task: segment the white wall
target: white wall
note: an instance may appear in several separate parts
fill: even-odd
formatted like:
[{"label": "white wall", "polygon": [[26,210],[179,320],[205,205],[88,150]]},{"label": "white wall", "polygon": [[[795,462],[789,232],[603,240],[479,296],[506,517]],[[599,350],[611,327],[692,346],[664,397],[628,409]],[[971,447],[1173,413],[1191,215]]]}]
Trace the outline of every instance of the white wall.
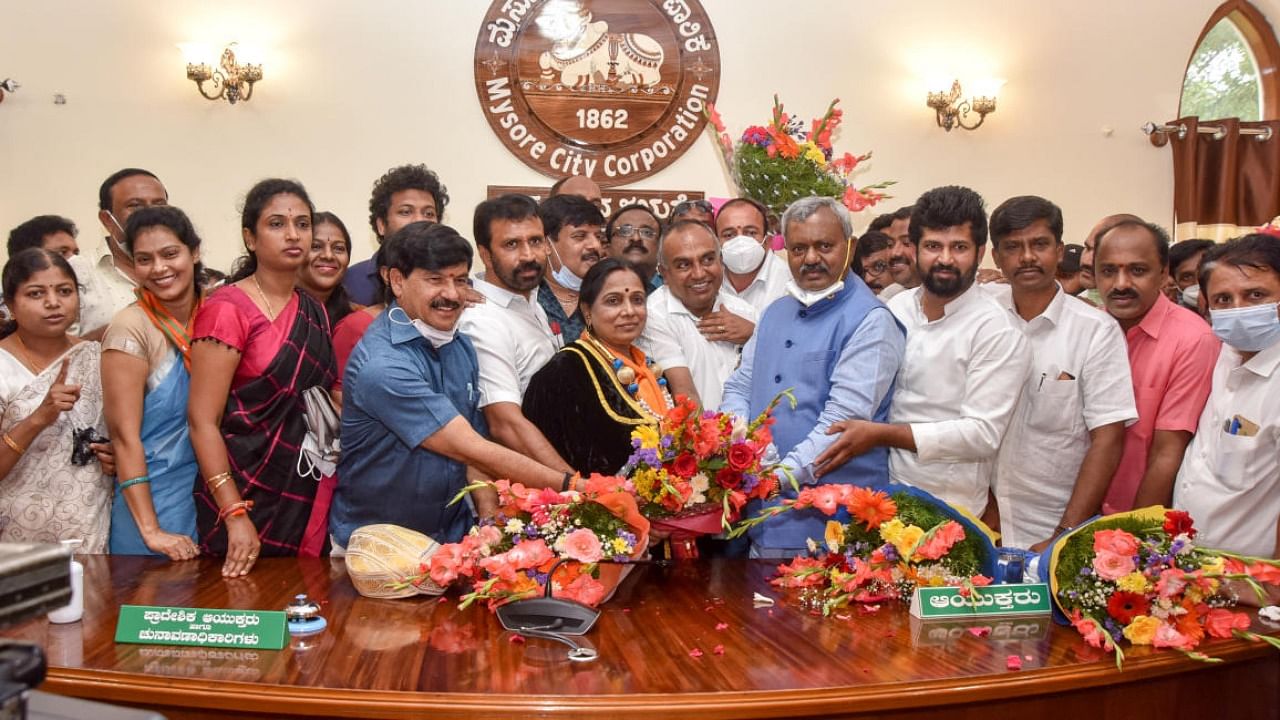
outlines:
[{"label": "white wall", "polygon": [[[42,212],[68,215],[81,226],[81,248],[92,249],[101,233],[95,217],[97,185],[119,166],[142,166],[160,174],[174,202],[188,211],[206,240],[208,260],[225,268],[240,251],[237,204],[253,181],[271,175],[295,176],[307,185],[319,207],[337,212],[357,234],[357,258],[369,253],[367,206],[370,185],[388,166],[423,161],[441,174],[453,198],[445,219],[469,235],[471,211],[489,184],[536,184],[548,182],[506,152],[483,119],[472,85],[472,55],[485,0],[301,0],[193,2],[46,0],[6,4],[0,15],[0,78],[13,77],[24,85],[0,104],[0,232]],[[780,92],[789,109],[807,117],[821,112],[830,97],[840,96],[848,121],[836,139],[837,151],[876,151],[866,178],[900,180],[888,210],[939,184],[962,183],[981,191],[991,207],[1011,194],[1040,193],[1064,206],[1068,237],[1077,240],[1100,215],[1124,210],[1169,223],[1172,186],[1169,150],[1152,148],[1137,126],[1174,117],[1185,61],[1216,0],[1077,0],[1073,3],[927,0],[912,2],[703,0],[720,40],[723,71],[719,106],[733,131],[766,120],[772,92]],[[231,40],[265,45],[265,76],[251,102],[232,107],[200,98],[186,77],[177,42]],[[958,72],[1006,77],[998,110],[978,132],[941,132],[923,101],[927,77]],[[709,137],[668,169],[640,183],[640,187],[699,189],[723,196],[728,188]],[[1267,0],[1259,6],[1273,17],[1280,12],[1280,0]],[[65,93],[67,105],[53,105],[53,93]]]}]

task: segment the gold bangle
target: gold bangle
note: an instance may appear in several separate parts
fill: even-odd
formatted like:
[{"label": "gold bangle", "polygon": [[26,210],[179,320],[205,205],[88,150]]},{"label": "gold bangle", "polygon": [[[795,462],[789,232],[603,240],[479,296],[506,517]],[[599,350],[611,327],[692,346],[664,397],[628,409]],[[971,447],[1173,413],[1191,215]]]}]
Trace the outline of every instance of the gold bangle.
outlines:
[{"label": "gold bangle", "polygon": [[231,480],[231,473],[228,471],[216,475],[210,478],[206,482],[210,495],[213,495],[222,485]]},{"label": "gold bangle", "polygon": [[2,435],[4,443],[18,455],[21,456],[25,454],[25,448],[21,447],[7,432]]}]

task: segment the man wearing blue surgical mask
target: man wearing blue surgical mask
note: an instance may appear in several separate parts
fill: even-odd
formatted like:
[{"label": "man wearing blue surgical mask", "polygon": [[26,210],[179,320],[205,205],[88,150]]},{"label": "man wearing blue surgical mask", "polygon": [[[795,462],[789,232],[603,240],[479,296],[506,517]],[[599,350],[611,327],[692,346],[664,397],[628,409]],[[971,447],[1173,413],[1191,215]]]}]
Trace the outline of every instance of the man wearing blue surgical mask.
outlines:
[{"label": "man wearing blue surgical mask", "polygon": [[1201,263],[1199,283],[1208,306],[1214,334],[1224,343],[1214,368],[1210,395],[1199,420],[1197,432],[1188,448],[1175,483],[1174,506],[1190,512],[1201,535],[1196,539],[1204,545],[1250,556],[1280,558],[1280,404],[1280,239],[1270,235],[1254,233],[1207,250]]},{"label": "man wearing blue surgical mask", "polygon": [[538,301],[545,311],[553,334],[561,336],[564,345],[575,342],[586,326],[578,303],[579,289],[588,269],[605,257],[605,219],[597,206],[581,196],[563,194],[553,196],[542,202],[538,212],[549,248],[545,277],[537,294]]}]

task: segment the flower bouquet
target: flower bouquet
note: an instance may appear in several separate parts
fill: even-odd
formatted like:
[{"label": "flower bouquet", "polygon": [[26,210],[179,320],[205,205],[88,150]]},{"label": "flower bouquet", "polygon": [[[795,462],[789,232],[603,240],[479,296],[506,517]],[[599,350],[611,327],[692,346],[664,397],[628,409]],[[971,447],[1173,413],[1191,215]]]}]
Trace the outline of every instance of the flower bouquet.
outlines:
[{"label": "flower bouquet", "polygon": [[812,120],[807,133],[803,121],[787,114],[775,94],[772,117],[767,126],[749,126],[735,145],[726,131],[723,121],[714,106],[708,106],[707,115],[718,136],[718,145],[734,182],[742,193],[766,206],[775,216],[779,216],[795,200],[810,196],[828,196],[841,202],[852,212],[858,212],[888,197],[879,191],[891,186],[895,181],[884,181],[861,187],[855,186],[851,178],[856,168],[871,157],[870,153],[856,156],[848,153],[836,158],[831,141],[832,135],[842,122],[843,111],[836,108],[839,100],[833,100],[822,117]]},{"label": "flower bouquet", "polygon": [[970,588],[989,584],[994,573],[997,554],[992,541],[993,533],[977,520],[924,491],[904,486],[888,492],[841,484],[810,487],[734,528],[738,534],[772,516],[795,509],[816,509],[831,517],[846,510],[851,522],[828,521],[822,542],[810,538],[810,554],[779,566],[779,574],[770,582],[782,588],[803,588],[825,615],[852,602],[909,601],[917,586],[957,586]]},{"label": "flower bouquet", "polygon": [[[583,492],[532,489],[504,480],[493,483],[498,495],[499,510],[493,517],[482,520],[461,542],[442,545],[423,565],[415,581],[445,587],[460,580],[470,580],[474,589],[462,597],[461,608],[483,599],[491,610],[509,602],[540,596],[551,582],[554,596],[594,607],[608,599],[632,566],[624,564],[641,556],[647,548],[649,523],[639,512],[628,482],[620,478],[591,475]],[[464,493],[489,484],[470,485]],[[570,561],[553,568],[561,559]]]},{"label": "flower bouquet", "polygon": [[1114,653],[1118,669],[1123,663],[1122,639],[1136,645],[1178,649],[1197,660],[1215,661],[1194,650],[1205,637],[1221,638],[1236,637],[1265,641],[1280,648],[1280,639],[1249,632],[1250,616],[1231,610],[1237,600],[1225,583],[1239,580],[1266,599],[1260,583],[1280,584],[1280,561],[1245,556],[1196,546],[1194,523],[1187,513],[1156,506],[1100,518],[1072,530],[1055,541],[1039,562],[1041,575],[1050,585],[1057,607],[1090,645]]},{"label": "flower bouquet", "polygon": [[790,475],[784,467],[764,461],[772,440],[772,412],[783,397],[791,397],[790,392],[778,395],[760,415],[750,422],[730,414],[700,410],[696,403],[681,395],[657,426],[643,425],[631,433],[634,451],[621,472],[633,486],[642,514],[649,518],[653,528],[671,532],[679,557],[696,557],[696,551],[688,541],[697,536],[728,530],[749,500],[770,498],[778,492],[777,470]]}]

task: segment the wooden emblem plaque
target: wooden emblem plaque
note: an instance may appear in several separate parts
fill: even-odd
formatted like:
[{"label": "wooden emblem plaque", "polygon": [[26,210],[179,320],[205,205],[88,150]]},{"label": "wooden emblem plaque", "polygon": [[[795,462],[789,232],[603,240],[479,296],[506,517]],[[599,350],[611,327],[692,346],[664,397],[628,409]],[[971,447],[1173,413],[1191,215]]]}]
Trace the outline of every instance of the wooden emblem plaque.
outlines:
[{"label": "wooden emblem plaque", "polygon": [[[668,221],[674,208],[682,202],[706,199],[702,191],[684,190],[663,190],[622,188],[620,189],[602,189],[602,211],[606,219],[620,208],[638,204],[649,208],[663,222]],[[549,186],[504,186],[488,185],[487,190],[487,199],[492,199],[507,193],[517,193],[527,195],[539,203],[548,196]]]},{"label": "wooden emblem plaque", "polygon": [[486,118],[498,138],[519,160],[551,178],[585,174],[604,187],[626,184],[649,176],[670,164],[698,140],[705,125],[704,107],[717,99],[720,71],[718,40],[699,0],[493,0],[483,21],[476,46],[474,71],[477,94]]}]

